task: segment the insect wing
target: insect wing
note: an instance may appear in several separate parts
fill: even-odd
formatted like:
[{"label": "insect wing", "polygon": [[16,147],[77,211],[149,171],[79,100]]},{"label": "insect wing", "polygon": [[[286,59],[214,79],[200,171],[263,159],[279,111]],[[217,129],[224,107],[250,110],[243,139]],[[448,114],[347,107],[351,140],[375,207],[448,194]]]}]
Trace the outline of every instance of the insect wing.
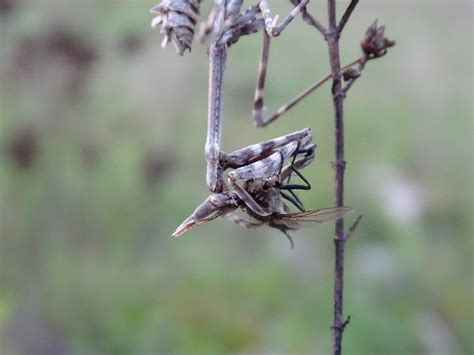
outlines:
[{"label": "insect wing", "polygon": [[283,224],[290,228],[294,228],[295,229],[307,225],[321,224],[322,223],[340,219],[344,217],[349,213],[353,211],[353,209],[349,207],[332,207],[330,208],[324,208],[316,210],[307,211],[295,213],[281,214],[279,217],[280,221],[276,221],[274,223]]}]

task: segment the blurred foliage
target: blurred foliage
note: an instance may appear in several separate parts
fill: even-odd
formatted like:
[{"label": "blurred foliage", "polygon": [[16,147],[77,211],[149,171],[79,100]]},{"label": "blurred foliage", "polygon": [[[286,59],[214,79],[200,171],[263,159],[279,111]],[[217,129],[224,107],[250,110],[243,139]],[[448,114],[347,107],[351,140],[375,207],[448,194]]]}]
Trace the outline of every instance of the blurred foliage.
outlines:
[{"label": "blurred foliage", "polygon": [[[296,249],[291,251],[285,238],[274,230],[248,231],[222,220],[206,224],[176,240],[169,235],[208,193],[204,181],[203,147],[207,112],[207,47],[195,44],[192,53],[179,58],[172,48],[160,49],[161,35],[149,27],[149,8],[155,4],[141,0],[101,1],[68,1],[0,0],[0,354],[298,353],[329,353],[332,310],[332,225],[295,233]],[[353,319],[344,336],[346,354],[473,354],[473,208],[472,103],[473,91],[472,4],[468,2],[387,1],[362,1],[342,36],[343,62],[356,58],[364,31],[376,17],[387,26],[387,36],[398,41],[387,56],[369,65],[346,101],[347,161],[347,202],[365,217],[347,246],[345,310]],[[250,115],[261,41],[260,34],[242,40],[231,48],[226,81],[224,148],[230,150],[310,126],[319,150],[315,163],[304,172],[315,187],[301,197],[309,209],[332,205],[333,120],[328,85],[267,129],[255,130]],[[266,93],[269,112],[328,71],[326,46],[318,34],[298,19],[273,45]],[[314,1],[310,8],[321,17],[326,13],[324,2]],[[276,13],[285,14],[291,9],[285,2],[275,2]]]}]

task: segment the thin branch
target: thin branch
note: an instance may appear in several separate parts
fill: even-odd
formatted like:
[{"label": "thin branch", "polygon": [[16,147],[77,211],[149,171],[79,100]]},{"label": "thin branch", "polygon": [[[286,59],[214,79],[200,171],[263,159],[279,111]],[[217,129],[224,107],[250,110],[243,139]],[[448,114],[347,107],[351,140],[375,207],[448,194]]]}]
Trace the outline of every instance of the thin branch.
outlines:
[{"label": "thin branch", "polygon": [[354,232],[358,226],[362,218],[362,214],[361,216],[360,214],[351,226],[345,235],[346,242],[349,239]]},{"label": "thin branch", "polygon": [[[302,14],[303,20],[309,24],[310,25],[314,27],[315,27],[325,38],[328,33],[328,32],[327,28],[320,23],[316,18],[307,11],[306,6],[301,10]],[[300,3],[300,0],[290,0],[293,5],[296,6]]]},{"label": "thin branch", "polygon": [[351,2],[344,13],[338,25],[338,30],[339,34],[341,34],[352,13],[357,5],[359,1],[360,0],[351,0]]},{"label": "thin branch", "polygon": [[[344,206],[344,177],[346,162],[344,158],[344,113],[343,108],[344,94],[342,90],[342,84],[339,45],[339,35],[336,17],[336,0],[328,0],[328,13],[329,33],[327,39],[331,69],[333,81],[332,90],[333,102],[335,113],[335,153],[336,159],[333,165],[335,170],[335,202],[337,207]],[[344,275],[344,256],[345,244],[344,221],[341,219],[335,223],[335,236],[334,240],[335,248],[335,268],[334,293],[333,326],[333,355],[341,355],[342,351],[342,338],[345,326],[348,324],[343,321],[343,297]]]}]

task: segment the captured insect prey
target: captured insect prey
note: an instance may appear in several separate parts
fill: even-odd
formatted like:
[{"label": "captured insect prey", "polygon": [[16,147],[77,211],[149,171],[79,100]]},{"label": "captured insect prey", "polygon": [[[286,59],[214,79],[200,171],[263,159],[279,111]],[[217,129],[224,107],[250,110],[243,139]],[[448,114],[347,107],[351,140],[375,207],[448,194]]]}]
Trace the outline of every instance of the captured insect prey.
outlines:
[{"label": "captured insect prey", "polygon": [[[240,149],[225,156],[222,161],[223,171],[227,167],[237,167],[227,174],[228,182],[221,193],[212,194],[177,228],[173,235],[177,237],[183,234],[193,227],[220,217],[225,218],[247,228],[258,228],[266,225],[279,230],[288,238],[293,249],[293,241],[290,234],[290,230],[295,230],[304,225],[312,225],[342,218],[353,209],[349,207],[335,207],[306,211],[295,191],[300,190],[310,190],[311,186],[307,179],[299,172],[314,160],[316,146],[311,143],[312,135],[310,129],[304,129],[287,135]],[[302,183],[291,182],[292,177],[298,177]],[[242,211],[246,214],[246,218],[239,216],[236,211]],[[299,211],[291,211],[290,204]]]}]

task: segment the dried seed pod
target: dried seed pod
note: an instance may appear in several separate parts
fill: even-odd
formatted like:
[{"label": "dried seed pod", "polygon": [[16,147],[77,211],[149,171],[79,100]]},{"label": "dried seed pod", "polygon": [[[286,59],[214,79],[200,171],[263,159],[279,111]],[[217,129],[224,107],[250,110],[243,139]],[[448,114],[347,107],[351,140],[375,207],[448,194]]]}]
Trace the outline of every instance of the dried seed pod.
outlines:
[{"label": "dried seed pod", "polygon": [[199,7],[202,0],[163,0],[163,1],[151,9],[151,13],[157,15],[152,21],[151,26],[155,28],[161,25],[160,33],[164,33],[165,36],[162,43],[162,47],[165,47],[171,39],[179,55],[183,55],[186,49],[190,51],[194,35],[194,30],[199,12]]},{"label": "dried seed pod", "polygon": [[344,81],[348,81],[352,79],[355,79],[361,76],[361,71],[357,68],[352,67],[343,71],[343,73],[342,73]]},{"label": "dried seed pod", "polygon": [[361,44],[362,50],[367,58],[377,58],[382,56],[386,54],[387,48],[392,47],[397,43],[392,40],[387,39],[384,34],[385,26],[377,26],[377,20],[375,20],[373,24],[368,28],[366,32],[365,37]]}]

